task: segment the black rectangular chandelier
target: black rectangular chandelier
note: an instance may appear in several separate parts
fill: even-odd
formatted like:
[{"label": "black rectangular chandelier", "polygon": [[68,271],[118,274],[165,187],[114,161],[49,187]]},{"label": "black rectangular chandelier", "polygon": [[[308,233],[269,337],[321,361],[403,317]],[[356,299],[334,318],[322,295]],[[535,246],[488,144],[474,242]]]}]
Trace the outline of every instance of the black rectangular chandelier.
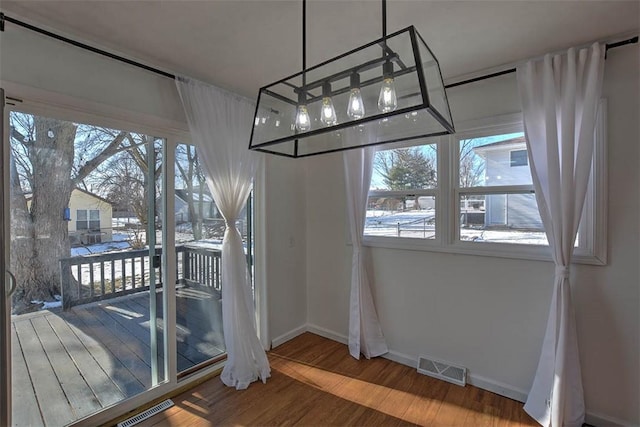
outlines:
[{"label": "black rectangular chandelier", "polygon": [[[261,88],[258,97],[249,149],[296,158],[375,145],[454,133],[454,127],[438,61],[413,25],[386,36],[386,6],[383,0],[383,37],[346,53],[307,69],[306,64],[304,10],[303,2],[303,71]],[[346,137],[350,129],[360,130],[362,137]]]}]

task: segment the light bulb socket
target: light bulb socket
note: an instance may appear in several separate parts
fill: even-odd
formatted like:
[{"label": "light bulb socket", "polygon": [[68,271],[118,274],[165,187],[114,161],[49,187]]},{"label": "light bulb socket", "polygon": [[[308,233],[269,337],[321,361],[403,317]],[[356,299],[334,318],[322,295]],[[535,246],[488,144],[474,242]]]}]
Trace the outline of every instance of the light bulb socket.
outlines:
[{"label": "light bulb socket", "polygon": [[383,65],[383,76],[385,79],[388,78],[393,78],[393,63],[390,61],[386,61]]},{"label": "light bulb socket", "polygon": [[325,81],[322,85],[322,89],[323,97],[330,97],[331,95],[331,84],[329,81]]},{"label": "light bulb socket", "polygon": [[360,88],[360,75],[357,73],[352,73],[350,76],[350,89],[353,89]]},{"label": "light bulb socket", "polygon": [[302,91],[298,93],[298,105],[306,105],[306,98],[305,93],[306,92]]}]

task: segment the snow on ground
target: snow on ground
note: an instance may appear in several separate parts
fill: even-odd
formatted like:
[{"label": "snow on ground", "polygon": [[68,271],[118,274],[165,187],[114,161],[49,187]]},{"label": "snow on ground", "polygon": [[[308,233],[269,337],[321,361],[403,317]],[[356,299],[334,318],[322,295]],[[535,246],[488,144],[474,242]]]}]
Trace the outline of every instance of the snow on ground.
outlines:
[{"label": "snow on ground", "polygon": [[128,240],[129,236],[123,233],[113,233],[113,241],[89,245],[74,247],[71,250],[71,257],[86,255],[101,253],[117,250],[129,249],[131,246]]},{"label": "snow on ground", "polygon": [[51,301],[33,300],[30,302],[33,304],[42,304],[42,307],[40,307],[40,310],[46,310],[63,307],[62,306],[62,297],[59,295],[54,295],[54,297],[55,301]]},{"label": "snow on ground", "polygon": [[[393,211],[385,210],[368,210],[365,225],[365,235],[372,236],[378,236],[435,239],[435,210],[431,209],[424,210]],[[517,244],[547,245],[547,239],[544,231],[534,231],[511,229],[494,229],[468,228],[460,227],[460,240],[465,241]]]}]

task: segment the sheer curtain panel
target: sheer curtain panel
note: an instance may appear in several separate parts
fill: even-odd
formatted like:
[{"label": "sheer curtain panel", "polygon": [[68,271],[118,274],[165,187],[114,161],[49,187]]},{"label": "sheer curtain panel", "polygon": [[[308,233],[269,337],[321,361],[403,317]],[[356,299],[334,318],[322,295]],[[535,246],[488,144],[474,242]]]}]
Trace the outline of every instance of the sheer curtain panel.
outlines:
[{"label": "sheer curtain panel", "polygon": [[543,60],[529,62],[517,68],[517,78],[521,100],[527,145],[537,202],[556,267],[553,291],[547,326],[537,370],[525,407],[526,411],[543,426],[581,426],[584,420],[585,412],[575,320],[571,299],[570,265],[589,180],[595,141],[595,126],[604,70],[605,48],[597,43],[586,49],[570,49],[565,55],[546,55]]},{"label": "sheer curtain panel", "polygon": [[268,359],[256,333],[255,316],[250,277],[241,235],[236,223],[250,193],[259,159],[258,155],[248,149],[253,116],[255,105],[247,99],[207,84],[183,77],[176,79],[178,89],[185,111],[192,139],[197,149],[215,203],[225,219],[226,226],[222,247],[222,304],[224,339],[227,351],[227,360],[221,375],[222,381],[228,386],[244,389],[259,378],[265,383],[270,374]]},{"label": "sheer curtain panel", "polygon": [[[369,188],[371,180],[375,150],[375,146],[369,146],[362,149],[347,150],[343,153],[349,225],[353,251],[352,258],[352,266],[348,344],[350,353],[354,358],[359,359],[361,353],[367,358],[379,356],[388,352],[387,345],[379,323],[371,291],[367,268],[365,249],[362,244]],[[347,128],[345,137],[347,141],[351,138],[375,137],[369,133]]]}]

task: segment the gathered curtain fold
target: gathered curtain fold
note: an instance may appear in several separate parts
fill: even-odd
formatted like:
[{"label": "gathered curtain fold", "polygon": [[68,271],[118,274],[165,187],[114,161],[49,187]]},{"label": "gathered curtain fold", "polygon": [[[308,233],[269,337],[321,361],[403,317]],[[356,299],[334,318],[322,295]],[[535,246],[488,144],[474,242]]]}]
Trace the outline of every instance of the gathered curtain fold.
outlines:
[{"label": "gathered curtain fold", "polygon": [[[359,360],[361,353],[367,358],[376,357],[389,352],[378,318],[371,290],[370,282],[367,271],[366,247],[362,245],[366,214],[368,195],[373,169],[373,162],[376,150],[375,146],[368,146],[362,149],[348,150],[343,153],[348,217],[352,247],[352,266],[350,300],[349,327],[348,345],[351,356]],[[368,132],[357,129],[348,129],[345,138],[348,146],[350,140],[354,138],[370,138],[375,137]]]},{"label": "gathered curtain fold", "polygon": [[570,265],[583,208],[590,175],[595,141],[595,127],[604,71],[604,47],[598,43],[578,51],[570,48],[567,53],[553,56],[548,55],[542,60],[530,61],[517,68],[517,77],[522,106],[526,140],[536,198],[554,262],[556,266],[550,310],[537,371],[524,409],[543,426],[581,426],[584,420],[585,410],[574,312],[571,300]]},{"label": "gathered curtain fold", "polygon": [[226,226],[222,246],[222,255],[221,275],[223,328],[227,359],[220,378],[227,386],[244,389],[259,378],[265,383],[270,374],[269,362],[257,335],[250,275],[241,235],[236,223],[252,189],[253,181],[260,158],[258,154],[248,149],[252,121],[255,104],[247,99],[208,84],[184,77],[177,77],[176,83],[185,111],[193,143],[196,147],[206,177],[206,181],[217,207],[224,218]]}]

